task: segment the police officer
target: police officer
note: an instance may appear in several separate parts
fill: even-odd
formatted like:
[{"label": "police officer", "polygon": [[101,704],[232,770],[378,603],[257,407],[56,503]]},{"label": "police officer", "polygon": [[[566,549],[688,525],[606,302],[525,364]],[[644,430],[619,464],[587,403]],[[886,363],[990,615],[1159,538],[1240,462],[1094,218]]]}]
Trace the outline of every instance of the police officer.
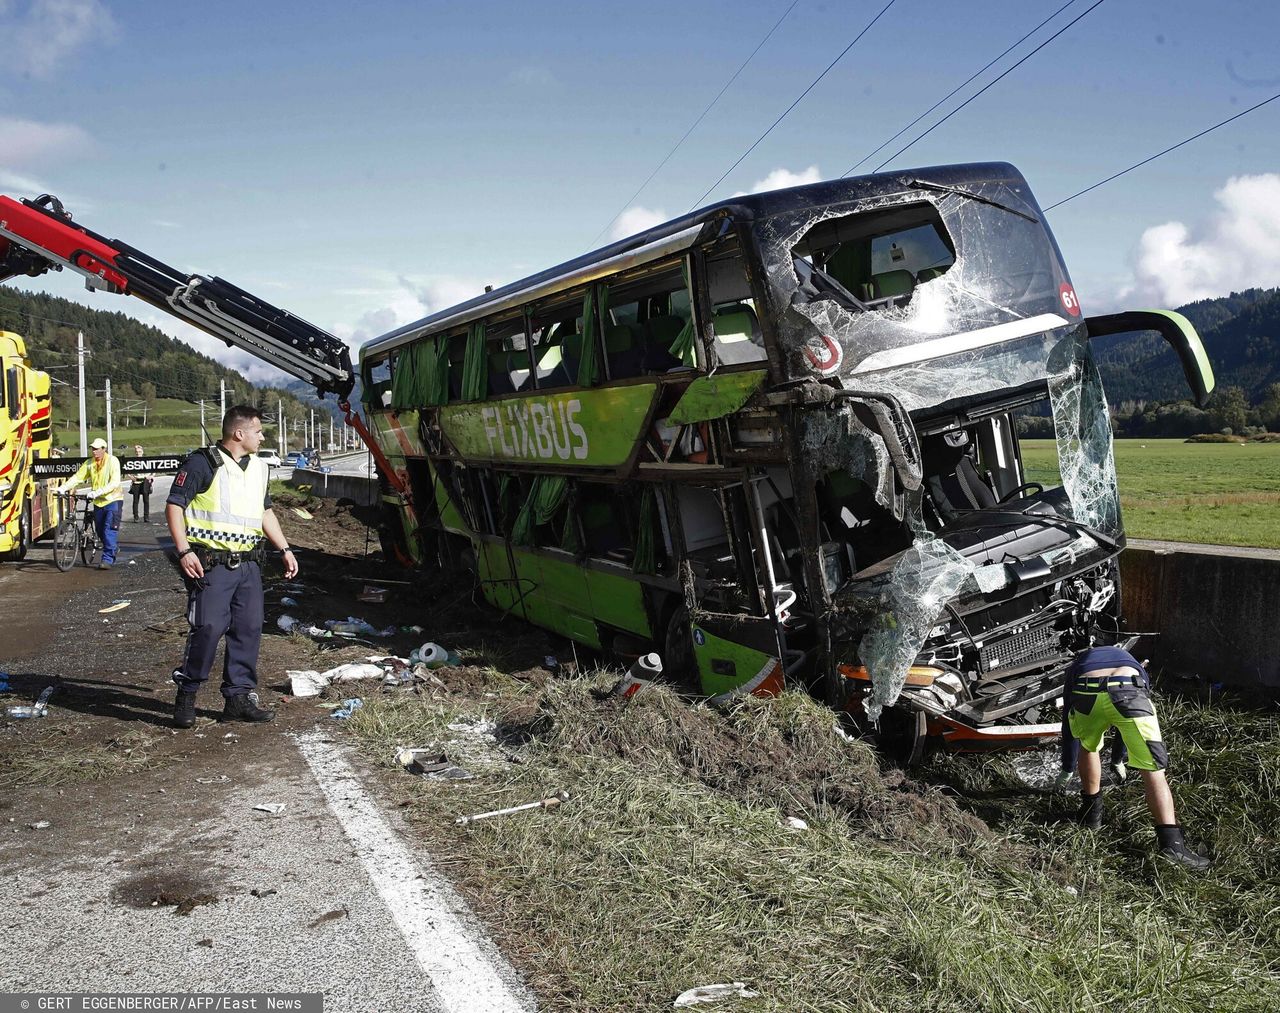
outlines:
[{"label": "police officer", "polygon": [[223,420],[221,441],[191,454],[179,469],[166,502],[166,519],[188,590],[188,618],[190,629],[182,662],[172,675],[177,686],[174,714],[176,727],[194,727],[196,693],[209,674],[220,638],[226,638],[221,692],[225,700],[222,720],[260,722],[272,720],[274,712],[260,708],[249,695],[257,687],[257,665],[263,618],[263,598],[260,564],[264,536],[282,556],[286,578],[294,577],[299,568],[273,513],[267,488],[269,468],[256,454],[263,438],[260,409],[241,404],[228,410]]},{"label": "police officer", "polygon": [[1147,803],[1155,824],[1159,855],[1192,870],[1201,871],[1209,867],[1209,860],[1186,847],[1181,826],[1177,824],[1172,795],[1164,771],[1169,759],[1150,694],[1150,678],[1141,664],[1128,652],[1115,646],[1092,647],[1078,655],[1067,673],[1067,700],[1069,731],[1080,743],[1078,770],[1081,782],[1082,804],[1078,819],[1089,829],[1100,829],[1103,822],[1100,747],[1108,728],[1116,728],[1129,752],[1129,765],[1142,774]]}]

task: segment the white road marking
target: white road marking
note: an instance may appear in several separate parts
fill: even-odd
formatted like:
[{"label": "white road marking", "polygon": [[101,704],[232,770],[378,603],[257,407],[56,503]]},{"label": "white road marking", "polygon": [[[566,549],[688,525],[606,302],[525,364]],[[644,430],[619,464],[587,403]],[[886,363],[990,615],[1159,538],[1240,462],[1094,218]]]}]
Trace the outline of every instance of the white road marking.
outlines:
[{"label": "white road marking", "polygon": [[454,892],[449,884],[421,857],[415,859],[387,823],[338,749],[317,732],[296,736],[300,750],[327,799],[328,805],[346,834],[397,925],[435,989],[440,1005],[449,1013],[526,1013],[532,1007],[519,999],[504,981],[515,976],[503,960],[464,923],[474,920],[464,902]]}]

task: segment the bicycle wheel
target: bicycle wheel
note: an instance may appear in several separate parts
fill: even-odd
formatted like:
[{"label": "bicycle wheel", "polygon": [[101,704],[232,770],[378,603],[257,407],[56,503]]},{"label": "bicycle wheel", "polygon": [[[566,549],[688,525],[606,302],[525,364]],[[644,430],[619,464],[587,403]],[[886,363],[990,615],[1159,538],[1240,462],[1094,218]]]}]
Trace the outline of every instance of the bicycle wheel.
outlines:
[{"label": "bicycle wheel", "polygon": [[54,551],[54,561],[59,570],[65,572],[71,569],[75,564],[80,543],[80,530],[74,515],[64,511],[60,515],[55,534]]},{"label": "bicycle wheel", "polygon": [[80,554],[82,562],[89,567],[95,567],[99,561],[102,545],[94,528],[90,524],[85,526],[81,543]]}]

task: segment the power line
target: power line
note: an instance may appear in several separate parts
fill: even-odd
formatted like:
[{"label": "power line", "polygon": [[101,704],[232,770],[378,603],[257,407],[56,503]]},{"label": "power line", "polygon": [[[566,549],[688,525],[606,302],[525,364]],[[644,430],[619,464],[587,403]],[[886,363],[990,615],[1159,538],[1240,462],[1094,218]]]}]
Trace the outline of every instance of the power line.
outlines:
[{"label": "power line", "polygon": [[751,53],[742,63],[684,134],[635,192],[592,240],[592,246],[612,226],[666,164],[717,103],[759,51],[768,41],[800,1],[794,0]]},{"label": "power line", "polygon": [[1051,36],[1013,64],[972,96],[875,168],[873,172],[877,172],[893,161],[976,99],[1077,23],[1102,4],[1106,0],[1097,0],[1091,6],[1063,27],[1054,32]]},{"label": "power line", "polygon": [[1118,172],[1043,209],[1046,213],[1121,176],[1185,145],[1260,108],[1265,105],[1280,98],[1280,92],[1272,96],[1173,145]]},{"label": "power line", "polygon": [[890,0],[845,48],[791,104],[773,123],[694,203],[689,210],[694,210],[752,152],[843,58],[853,47],[880,19],[893,5],[894,0]]},{"label": "power line", "polygon": [[1068,1],[980,69],[897,132],[843,173],[841,178],[847,177],[867,161],[894,141],[921,120],[927,116],[1020,45],[1073,4],[1075,0]]}]

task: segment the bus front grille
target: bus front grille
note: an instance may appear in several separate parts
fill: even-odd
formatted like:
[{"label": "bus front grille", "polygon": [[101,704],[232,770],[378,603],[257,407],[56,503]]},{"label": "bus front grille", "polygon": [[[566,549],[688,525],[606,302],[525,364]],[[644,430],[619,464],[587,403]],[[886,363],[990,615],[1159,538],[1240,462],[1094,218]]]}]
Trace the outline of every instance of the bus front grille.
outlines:
[{"label": "bus front grille", "polygon": [[1048,624],[1026,630],[984,645],[980,653],[981,668],[985,672],[1021,664],[1058,653],[1060,645],[1061,631],[1055,628],[1053,624]]}]

